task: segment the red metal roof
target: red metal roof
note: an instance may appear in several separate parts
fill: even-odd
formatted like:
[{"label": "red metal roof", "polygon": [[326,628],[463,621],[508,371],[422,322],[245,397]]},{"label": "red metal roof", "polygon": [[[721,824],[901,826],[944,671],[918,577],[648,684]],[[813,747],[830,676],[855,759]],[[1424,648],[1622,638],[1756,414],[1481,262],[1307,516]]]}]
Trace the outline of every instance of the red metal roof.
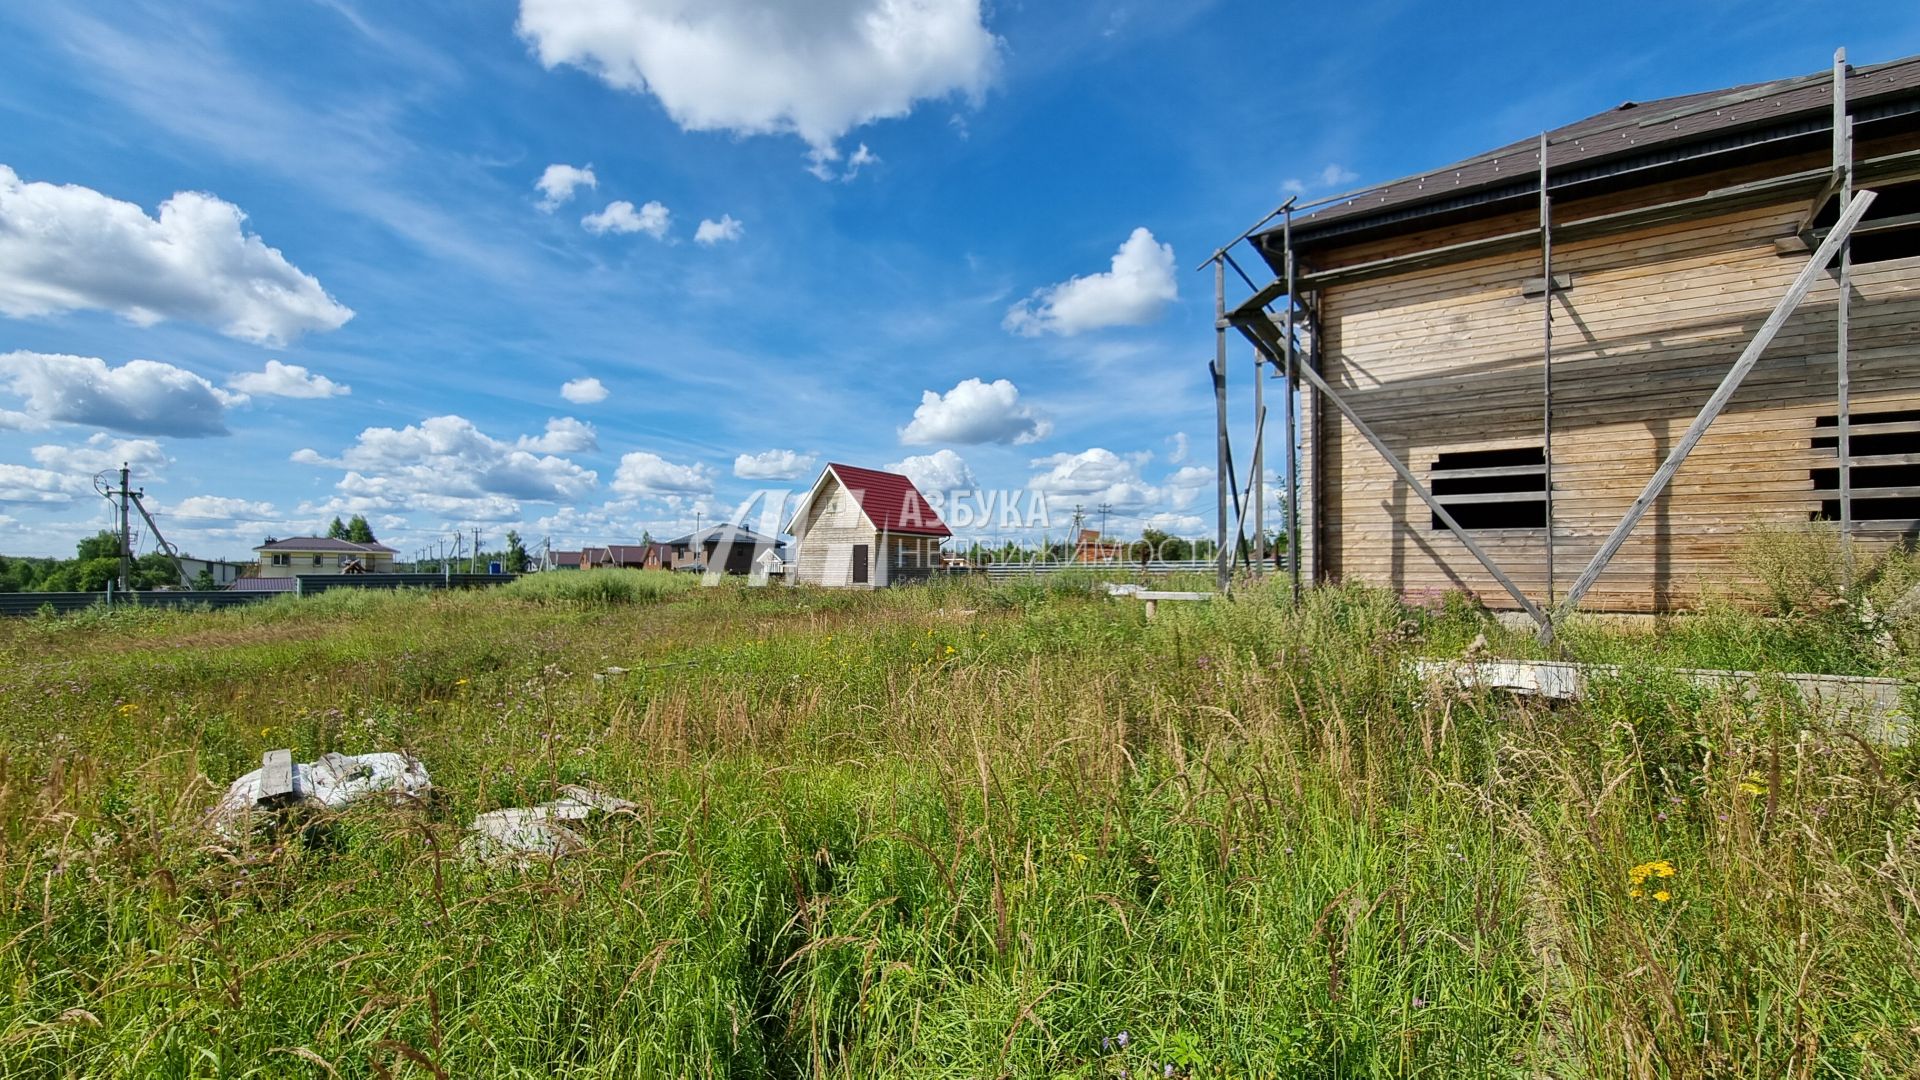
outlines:
[{"label": "red metal roof", "polygon": [[852,495],[875,526],[884,532],[949,537],[952,533],[909,478],[898,474],[834,463],[827,466]]}]

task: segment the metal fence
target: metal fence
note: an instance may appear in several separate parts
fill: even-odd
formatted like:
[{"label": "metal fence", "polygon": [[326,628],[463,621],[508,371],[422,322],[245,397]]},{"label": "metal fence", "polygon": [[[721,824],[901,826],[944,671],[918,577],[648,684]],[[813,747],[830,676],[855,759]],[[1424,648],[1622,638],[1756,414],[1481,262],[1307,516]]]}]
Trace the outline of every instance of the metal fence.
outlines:
[{"label": "metal fence", "polygon": [[47,610],[55,614],[68,614],[103,605],[171,608],[204,607],[220,609],[247,605],[289,595],[310,596],[337,589],[462,589],[500,585],[514,580],[515,575],[457,574],[370,574],[366,575],[296,575],[295,589],[281,592],[213,590],[183,590],[131,592],[40,592],[0,593],[0,616],[33,616]]},{"label": "metal fence", "polygon": [[1028,563],[992,563],[983,568],[983,572],[994,582],[1038,577],[1066,572],[1126,576],[1202,573],[1209,574],[1216,572],[1217,564],[1213,559],[1190,559],[1186,560],[1156,560],[1143,564],[1137,561],[1093,562],[1052,561]]}]

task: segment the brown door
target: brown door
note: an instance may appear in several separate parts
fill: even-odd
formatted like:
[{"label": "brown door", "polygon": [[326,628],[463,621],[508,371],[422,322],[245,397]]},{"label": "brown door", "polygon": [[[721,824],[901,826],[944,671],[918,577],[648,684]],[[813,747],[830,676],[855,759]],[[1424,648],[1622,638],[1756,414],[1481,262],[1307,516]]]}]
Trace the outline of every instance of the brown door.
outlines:
[{"label": "brown door", "polygon": [[867,584],[869,579],[868,568],[869,546],[865,544],[855,544],[852,550],[852,584]]}]

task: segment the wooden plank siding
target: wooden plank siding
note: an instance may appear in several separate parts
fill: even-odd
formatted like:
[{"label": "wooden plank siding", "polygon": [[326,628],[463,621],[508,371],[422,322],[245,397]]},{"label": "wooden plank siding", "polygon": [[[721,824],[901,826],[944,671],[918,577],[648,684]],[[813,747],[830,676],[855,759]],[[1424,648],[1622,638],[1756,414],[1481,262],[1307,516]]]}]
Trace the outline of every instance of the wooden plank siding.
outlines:
[{"label": "wooden plank siding", "polygon": [[869,545],[869,585],[872,581],[873,554],[880,550],[878,535],[867,520],[855,499],[833,475],[828,474],[813,501],[803,512],[803,517],[793,528],[797,543],[795,579],[799,582],[831,586],[847,586],[853,583],[853,547],[857,544]]},{"label": "wooden plank siding", "polygon": [[[1554,295],[1554,546],[1557,583],[1564,590],[1628,507],[1804,264],[1808,255],[1782,256],[1774,247],[1807,213],[1809,192],[1790,191],[1768,201],[1604,236],[1554,242],[1554,272],[1571,275],[1572,287]],[[1541,446],[1541,300],[1521,292],[1541,271],[1538,247],[1324,287],[1319,293],[1318,370],[1421,478],[1429,477],[1439,453]],[[1835,412],[1836,282],[1823,276],[1582,604],[1586,609],[1645,612],[1687,605],[1735,583],[1742,534],[1754,523],[1804,523],[1828,493],[1816,493],[1808,471],[1833,465],[1834,451],[1812,449],[1816,418]],[[1464,587],[1493,607],[1514,607],[1512,600],[1446,529],[1431,528],[1428,511],[1335,410],[1307,398],[1303,412],[1307,443],[1301,463],[1303,557],[1321,578],[1363,580],[1414,593]],[[1920,408],[1920,261],[1917,257],[1854,266],[1850,334],[1853,414]],[[1322,270],[1527,227],[1531,209],[1413,235],[1312,252],[1314,270]],[[1563,221],[1678,198],[1808,166],[1796,158],[1555,206]],[[1473,535],[1530,596],[1546,604],[1545,529],[1476,530]],[[1867,521],[1858,535],[1885,544],[1896,533]]]}]

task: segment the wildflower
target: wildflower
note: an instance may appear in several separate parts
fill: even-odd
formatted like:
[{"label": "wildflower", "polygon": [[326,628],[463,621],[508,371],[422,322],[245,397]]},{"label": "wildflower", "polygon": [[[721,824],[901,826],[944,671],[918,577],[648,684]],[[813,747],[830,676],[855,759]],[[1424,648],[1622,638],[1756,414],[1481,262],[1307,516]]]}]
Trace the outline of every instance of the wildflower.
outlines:
[{"label": "wildflower", "polygon": [[1174,1074],[1174,1067],[1172,1063],[1168,1063],[1163,1066],[1162,1074],[1163,1078],[1171,1078]]},{"label": "wildflower", "polygon": [[469,679],[463,677],[455,681],[455,686],[464,686],[469,684]]},{"label": "wildflower", "polygon": [[1664,903],[1671,899],[1671,893],[1665,889],[1654,891],[1653,896],[1656,901]]},{"label": "wildflower", "polygon": [[1431,1004],[1428,1000],[1417,995],[1413,997],[1411,1004],[1413,1008],[1418,1009],[1424,1008]]},{"label": "wildflower", "polygon": [[951,656],[955,654],[957,650],[952,645],[947,645],[944,651],[946,656]]},{"label": "wildflower", "polygon": [[1757,774],[1750,774],[1747,778],[1742,780],[1738,785],[1738,789],[1745,794],[1757,796],[1767,794],[1767,787],[1759,781]]},{"label": "wildflower", "polygon": [[1129,1033],[1123,1029],[1116,1037],[1116,1044],[1121,1048],[1126,1047],[1129,1041]]},{"label": "wildflower", "polygon": [[[1647,893],[1647,882],[1674,877],[1677,871],[1670,861],[1662,859],[1638,864],[1628,871],[1630,883],[1629,896],[1633,899],[1642,899]],[[1671,899],[1671,893],[1664,889],[1656,889],[1653,898],[1663,903]]]},{"label": "wildflower", "polygon": [[139,706],[135,703],[128,702],[119,706],[116,711],[122,716],[129,716],[138,711]]}]

